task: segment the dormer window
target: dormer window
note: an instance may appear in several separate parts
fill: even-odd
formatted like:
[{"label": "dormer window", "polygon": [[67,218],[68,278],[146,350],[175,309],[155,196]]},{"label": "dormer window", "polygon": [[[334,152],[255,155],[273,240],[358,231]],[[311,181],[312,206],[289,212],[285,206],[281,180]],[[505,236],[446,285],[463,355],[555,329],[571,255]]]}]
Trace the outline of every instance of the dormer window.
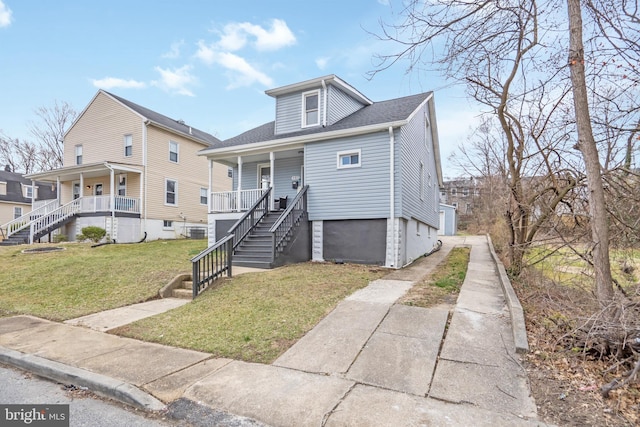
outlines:
[{"label": "dormer window", "polygon": [[319,125],[319,102],[320,90],[316,90],[312,91],[303,93],[303,112],[302,127],[306,127]]}]

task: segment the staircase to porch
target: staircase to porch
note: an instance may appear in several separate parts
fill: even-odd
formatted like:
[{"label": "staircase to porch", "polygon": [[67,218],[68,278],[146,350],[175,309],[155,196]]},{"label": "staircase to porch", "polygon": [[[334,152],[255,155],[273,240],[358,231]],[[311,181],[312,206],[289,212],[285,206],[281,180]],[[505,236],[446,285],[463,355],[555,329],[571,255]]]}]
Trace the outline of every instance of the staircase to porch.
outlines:
[{"label": "staircase to porch", "polygon": [[238,266],[260,268],[271,268],[273,259],[273,251],[272,234],[270,230],[279,218],[282,212],[277,211],[273,211],[267,213],[245,238],[236,249],[233,256],[233,265]]}]

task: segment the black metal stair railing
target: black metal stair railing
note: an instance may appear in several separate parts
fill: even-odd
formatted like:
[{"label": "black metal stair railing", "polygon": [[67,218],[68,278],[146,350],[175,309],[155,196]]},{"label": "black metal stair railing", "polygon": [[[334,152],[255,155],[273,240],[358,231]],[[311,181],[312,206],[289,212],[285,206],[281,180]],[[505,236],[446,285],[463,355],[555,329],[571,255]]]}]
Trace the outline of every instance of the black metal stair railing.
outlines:
[{"label": "black metal stair railing", "polygon": [[296,226],[304,219],[307,213],[307,194],[308,186],[304,186],[270,229],[272,236],[272,262],[274,262],[277,254],[283,251]]},{"label": "black metal stair railing", "polygon": [[234,235],[230,234],[217,242],[212,246],[204,250],[191,260],[192,264],[193,297],[194,299],[207,288],[216,280],[226,274],[227,278],[232,276],[232,256],[233,252],[232,245]]},{"label": "black metal stair railing", "polygon": [[271,188],[268,188],[262,195],[244,215],[228,230],[227,234],[233,234],[233,250],[235,250],[257,225],[264,216],[268,214],[270,208],[269,204],[270,200]]}]

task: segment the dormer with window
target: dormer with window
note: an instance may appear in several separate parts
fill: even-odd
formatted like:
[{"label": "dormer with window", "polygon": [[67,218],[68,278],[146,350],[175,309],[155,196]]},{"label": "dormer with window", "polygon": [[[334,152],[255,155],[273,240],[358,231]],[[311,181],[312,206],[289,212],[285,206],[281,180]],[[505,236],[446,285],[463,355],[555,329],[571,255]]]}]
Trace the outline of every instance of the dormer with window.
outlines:
[{"label": "dormer with window", "polygon": [[275,98],[276,102],[275,135],[307,130],[311,130],[318,127],[328,127],[366,106],[371,105],[372,101],[367,98],[355,89],[334,75],[322,77],[266,91],[266,94]]}]

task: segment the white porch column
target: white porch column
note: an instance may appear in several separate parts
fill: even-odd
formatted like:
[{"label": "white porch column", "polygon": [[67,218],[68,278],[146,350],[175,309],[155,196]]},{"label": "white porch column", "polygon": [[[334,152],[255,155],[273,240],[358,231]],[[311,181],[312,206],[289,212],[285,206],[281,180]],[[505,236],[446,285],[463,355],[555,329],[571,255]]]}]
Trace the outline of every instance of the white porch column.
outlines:
[{"label": "white porch column", "polygon": [[236,209],[239,213],[241,210],[241,201],[242,179],[242,156],[238,156],[238,167],[237,188],[237,202],[236,200],[237,205]]},{"label": "white porch column", "polygon": [[80,183],[79,196],[80,198],[84,196],[84,179],[82,171],[80,174]]},{"label": "white porch column", "polygon": [[33,210],[34,203],[35,199],[36,189],[36,184],[35,180],[31,180],[32,191],[31,202],[31,209]]},{"label": "white porch column", "polygon": [[207,197],[208,213],[212,212],[212,187],[213,165],[213,160],[209,159],[209,166],[208,187],[207,192],[208,196]]},{"label": "white porch column", "polygon": [[60,178],[58,175],[56,178],[56,198],[58,202],[58,205],[61,205],[61,195]]},{"label": "white porch column", "polygon": [[115,224],[115,191],[116,193],[115,184],[115,174],[113,168],[109,167],[110,171],[110,190],[111,188],[110,194],[111,216],[111,230],[110,235],[113,240],[114,238]]},{"label": "white porch column", "polygon": [[271,195],[269,203],[270,209],[272,210],[274,209],[275,189],[274,183],[275,169],[275,154],[274,152],[270,152],[269,157],[270,155],[270,179]]}]

